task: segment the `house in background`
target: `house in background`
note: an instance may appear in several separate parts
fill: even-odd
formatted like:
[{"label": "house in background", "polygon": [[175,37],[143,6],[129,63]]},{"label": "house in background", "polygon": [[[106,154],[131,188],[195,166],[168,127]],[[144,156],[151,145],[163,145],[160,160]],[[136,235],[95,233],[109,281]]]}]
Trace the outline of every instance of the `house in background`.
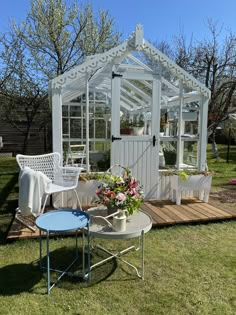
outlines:
[{"label": "house in background", "polygon": [[[19,112],[17,112],[17,120],[10,124],[4,117],[4,112],[1,108],[1,106],[6,100],[4,96],[0,94],[0,136],[2,137],[4,145],[3,146],[0,153],[1,156],[16,156],[17,153],[22,153],[24,145],[24,132],[27,127],[27,122],[23,114],[20,120],[19,118],[20,112],[22,110],[19,106]],[[51,122],[49,121],[45,122],[43,129],[37,121],[37,115],[31,127],[27,143],[27,149],[25,154],[32,154],[30,155],[41,154],[51,151]]]}]

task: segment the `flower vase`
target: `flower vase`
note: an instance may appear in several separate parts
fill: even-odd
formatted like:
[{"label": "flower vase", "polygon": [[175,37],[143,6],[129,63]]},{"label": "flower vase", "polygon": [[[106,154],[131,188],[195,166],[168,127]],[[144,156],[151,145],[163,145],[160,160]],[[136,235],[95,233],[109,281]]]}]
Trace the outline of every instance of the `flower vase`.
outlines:
[{"label": "flower vase", "polygon": [[113,221],[112,227],[114,231],[119,232],[124,232],[126,229],[126,218],[127,220],[126,214],[127,210],[123,210],[119,209],[118,212],[119,213],[115,215],[114,214]]}]

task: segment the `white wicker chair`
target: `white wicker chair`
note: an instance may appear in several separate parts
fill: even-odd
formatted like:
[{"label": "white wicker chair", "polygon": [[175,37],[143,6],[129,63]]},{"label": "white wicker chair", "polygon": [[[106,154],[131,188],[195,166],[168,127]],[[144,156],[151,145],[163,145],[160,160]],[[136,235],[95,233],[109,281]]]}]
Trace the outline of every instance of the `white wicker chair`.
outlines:
[{"label": "white wicker chair", "polygon": [[[61,167],[61,157],[59,153],[55,152],[53,153],[33,156],[17,154],[16,158],[17,162],[22,171],[24,167],[28,167],[36,171],[40,171],[46,175],[52,182],[47,187],[45,193],[45,198],[42,209],[40,213],[43,213],[47,202],[48,196],[54,193],[62,192],[72,190],[75,192],[78,202],[80,209],[82,209],[81,205],[76,188],[78,184],[78,181],[81,170],[81,168],[77,167]],[[21,221],[20,217],[16,213],[16,220]]]},{"label": "white wicker chair", "polygon": [[72,163],[72,166],[77,165],[82,168],[86,167],[85,166],[86,154],[86,145],[69,145],[69,150],[67,156],[66,164]]}]

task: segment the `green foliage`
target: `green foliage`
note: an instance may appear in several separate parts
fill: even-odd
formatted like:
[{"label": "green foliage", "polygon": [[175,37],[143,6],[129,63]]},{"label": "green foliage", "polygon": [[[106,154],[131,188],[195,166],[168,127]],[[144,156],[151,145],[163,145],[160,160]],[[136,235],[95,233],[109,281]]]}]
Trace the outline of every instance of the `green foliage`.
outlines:
[{"label": "green foliage", "polygon": [[182,181],[186,181],[187,180],[189,175],[184,171],[180,171],[178,175],[179,175]]},{"label": "green foliage", "polygon": [[165,147],[163,148],[163,152],[165,159],[166,166],[167,165],[174,165],[176,164],[176,160],[177,156],[176,151],[174,147],[168,146],[169,147]]},{"label": "green foliage", "polygon": [[[82,265],[81,259],[71,270],[71,277],[65,275],[53,289],[50,296],[46,296],[46,273],[40,273],[38,266],[39,245],[38,240],[22,240],[0,246],[1,261],[0,276],[0,295],[1,313],[6,314],[53,314],[86,314],[90,315],[119,314],[179,314],[183,315],[200,314],[232,315],[236,313],[235,294],[235,252],[234,245],[236,222],[225,222],[225,223],[156,229],[152,230],[145,235],[145,281],[136,278],[135,271],[120,261],[112,260],[103,265],[93,269],[90,285],[75,276]],[[74,256],[74,237],[50,238],[51,261],[55,268],[66,267]],[[133,245],[132,241],[99,240],[99,244],[112,251]],[[140,251],[132,251],[125,259],[140,267]],[[94,250],[91,258],[93,264],[108,256],[99,251]],[[43,250],[47,244],[43,239]],[[79,238],[79,248],[81,245],[81,238]]]},{"label": "green foliage", "polygon": [[142,114],[138,115],[134,115],[133,119],[131,123],[132,126],[135,127],[143,127],[144,125],[144,119]]},{"label": "green foliage", "polygon": [[106,151],[106,152],[101,160],[97,161],[97,166],[99,171],[106,171],[110,166],[110,150]]},{"label": "green foliage", "polygon": [[119,176],[105,173],[96,192],[99,199],[98,203],[102,203],[109,208],[116,208],[123,209],[127,210],[128,214],[131,215],[137,210],[139,209],[143,201],[144,195],[140,182],[133,177],[129,169],[125,167],[124,171],[123,176]]},{"label": "green foliage", "polygon": [[124,114],[121,118],[120,123],[120,128],[125,128],[123,129],[127,128],[130,128],[132,125],[130,118],[128,114]]},{"label": "green foliage", "polygon": [[96,15],[91,4],[78,6],[75,0],[70,6],[65,0],[31,0],[31,8],[25,20],[19,25],[15,25],[16,34],[25,43],[34,59],[39,70],[49,78],[53,78],[57,75],[61,74],[84,61],[85,57],[91,55],[104,52],[118,44],[121,33],[114,31],[114,21],[110,16],[108,11],[104,11],[100,10]]}]

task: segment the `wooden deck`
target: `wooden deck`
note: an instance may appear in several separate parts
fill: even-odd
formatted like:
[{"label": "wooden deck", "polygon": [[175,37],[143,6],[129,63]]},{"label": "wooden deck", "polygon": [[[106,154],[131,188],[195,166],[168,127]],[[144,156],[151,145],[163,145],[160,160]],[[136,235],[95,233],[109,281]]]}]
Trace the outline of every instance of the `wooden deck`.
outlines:
[{"label": "wooden deck", "polygon": [[[174,225],[177,224],[202,223],[210,222],[233,219],[236,219],[236,209],[234,210],[219,209],[219,208],[210,203],[205,203],[196,199],[182,199],[182,205],[177,205],[172,202],[168,200],[144,202],[141,208],[145,211],[151,215],[153,222],[153,227]],[[26,228],[25,228],[19,223],[14,219],[9,230],[7,238],[8,240],[19,239],[32,238],[36,238],[39,236],[39,232],[35,225],[36,232],[33,232]],[[30,217],[29,220],[33,220]]]},{"label": "wooden deck", "polygon": [[181,205],[177,205],[171,201],[168,200],[144,202],[142,206],[142,209],[151,215],[153,220],[153,226],[164,226],[177,224],[194,223],[201,223],[232,219],[236,219],[236,210],[232,210],[220,209],[212,204],[210,203],[206,203],[197,199],[182,199]]}]

